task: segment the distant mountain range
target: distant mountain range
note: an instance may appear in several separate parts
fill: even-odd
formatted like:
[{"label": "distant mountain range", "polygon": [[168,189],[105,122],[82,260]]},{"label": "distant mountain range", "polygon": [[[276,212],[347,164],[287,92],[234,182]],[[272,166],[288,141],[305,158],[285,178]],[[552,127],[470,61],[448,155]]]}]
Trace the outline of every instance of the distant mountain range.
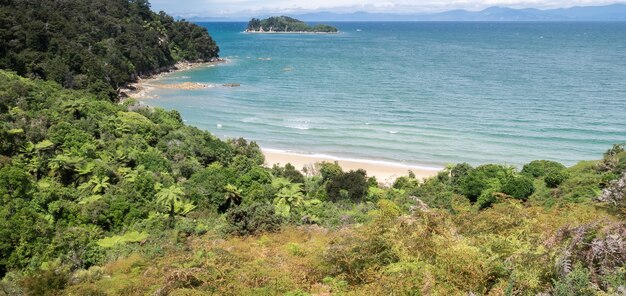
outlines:
[{"label": "distant mountain range", "polygon": [[[348,13],[318,12],[312,13],[289,15],[301,20],[310,22],[327,21],[626,21],[626,3],[622,3],[603,6],[589,6],[542,10],[533,8],[519,9],[500,7],[492,7],[479,11],[453,10],[439,13],[427,14],[405,14],[360,12]],[[195,17],[187,20],[191,21],[248,21],[250,18],[242,17]]]}]

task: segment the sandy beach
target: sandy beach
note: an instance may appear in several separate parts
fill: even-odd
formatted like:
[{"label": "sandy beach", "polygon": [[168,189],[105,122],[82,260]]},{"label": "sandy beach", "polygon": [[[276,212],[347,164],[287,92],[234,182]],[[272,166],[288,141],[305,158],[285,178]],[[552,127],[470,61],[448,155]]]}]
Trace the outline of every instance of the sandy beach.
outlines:
[{"label": "sandy beach", "polygon": [[268,149],[263,149],[266,161],[266,166],[270,167],[274,164],[285,165],[283,164],[290,163],[298,169],[323,161],[332,162],[337,161],[344,171],[363,169],[367,171],[368,176],[375,176],[379,182],[389,185],[393,183],[396,178],[408,175],[409,170],[413,171],[417,178],[421,179],[437,175],[439,170],[434,168],[430,169],[428,168],[406,165],[398,165],[390,163],[372,161],[346,160],[323,156],[292,153]]},{"label": "sandy beach", "polygon": [[[313,165],[319,162],[333,162],[337,161],[342,168],[346,171],[360,169],[366,170],[369,176],[375,176],[379,182],[390,185],[399,177],[403,176],[407,176],[409,171],[412,171],[418,179],[422,179],[436,175],[440,169],[389,163],[386,162],[336,158],[322,155],[293,153],[269,149],[262,149],[266,159],[266,165],[270,167],[275,164],[283,165],[287,163],[290,163],[299,169]],[[173,72],[184,71],[200,67],[212,67],[217,64],[227,62],[226,59],[214,62],[198,63],[180,63],[171,69],[162,73],[140,79],[135,83],[131,84],[129,88],[119,91],[128,97],[138,99],[148,99],[157,98],[157,96],[152,94],[153,90],[158,88],[190,90],[221,86],[222,87],[239,87],[238,83],[218,85],[192,82],[186,82],[174,84],[166,84],[159,81],[163,76]]]},{"label": "sandy beach", "polygon": [[[229,62],[224,59],[218,59],[218,60],[206,62],[180,62],[169,69],[157,74],[146,77],[140,78],[134,83],[129,84],[127,88],[121,88],[118,92],[121,98],[128,97],[136,99],[147,99],[156,98],[156,96],[151,94],[153,90],[158,88],[169,89],[191,90],[215,87],[216,85],[204,83],[186,82],[174,84],[167,84],[159,82],[161,78],[171,73],[186,71],[197,68],[208,67],[213,67],[219,64]],[[222,86],[228,87],[239,86],[239,84],[226,84]]]}]

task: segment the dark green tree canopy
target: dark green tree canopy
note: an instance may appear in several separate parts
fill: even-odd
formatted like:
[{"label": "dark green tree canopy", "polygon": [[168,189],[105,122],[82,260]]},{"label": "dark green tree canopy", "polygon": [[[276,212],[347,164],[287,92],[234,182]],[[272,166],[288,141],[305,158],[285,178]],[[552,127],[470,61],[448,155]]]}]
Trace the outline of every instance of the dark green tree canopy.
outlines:
[{"label": "dark green tree canopy", "polygon": [[0,8],[0,68],[13,70],[23,76],[55,81],[67,88],[80,89],[88,89],[102,96],[114,98],[116,89],[133,80],[138,76],[154,73],[172,65],[181,60],[196,61],[206,61],[218,56],[219,48],[204,28],[185,21],[176,21],[171,17],[162,12],[157,14],[150,10],[150,4],[145,0],[95,0],[91,1],[69,0],[60,1],[44,0],[27,1],[23,0],[2,1]]}]

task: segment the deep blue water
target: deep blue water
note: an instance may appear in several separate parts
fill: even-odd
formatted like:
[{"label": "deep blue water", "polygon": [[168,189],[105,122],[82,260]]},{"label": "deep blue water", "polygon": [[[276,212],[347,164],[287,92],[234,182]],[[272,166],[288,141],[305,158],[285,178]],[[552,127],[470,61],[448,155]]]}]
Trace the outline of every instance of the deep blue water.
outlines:
[{"label": "deep blue water", "polygon": [[172,83],[188,81],[214,84],[241,83],[241,88],[217,87],[199,90],[157,90],[158,98],[145,101],[149,104],[179,110],[188,123],[208,130],[220,137],[244,137],[258,142],[262,147],[306,153],[317,153],[341,157],[435,166],[456,162],[522,164],[535,159],[551,159],[570,165],[585,159],[598,159],[613,143],[626,142],[626,23],[335,23],[342,33],[333,35],[273,35],[243,34],[246,23],[202,23],[221,46],[221,56],[231,60],[228,64],[176,73],[162,81]]}]

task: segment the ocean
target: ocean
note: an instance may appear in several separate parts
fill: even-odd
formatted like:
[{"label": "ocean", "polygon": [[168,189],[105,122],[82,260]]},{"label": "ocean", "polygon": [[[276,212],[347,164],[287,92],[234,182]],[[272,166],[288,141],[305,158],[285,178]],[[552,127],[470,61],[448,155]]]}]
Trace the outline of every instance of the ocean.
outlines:
[{"label": "ocean", "polygon": [[[626,142],[626,23],[558,23],[420,22],[332,23],[340,30],[340,34],[244,34],[246,23],[201,23],[219,44],[222,56],[230,63],[166,75],[162,83],[200,82],[216,86],[197,90],[156,89],[157,98],[144,100],[147,104],[180,111],[186,123],[209,131],[220,138],[243,137],[257,142],[262,148],[301,153],[429,167],[441,167],[450,163],[467,162],[471,164],[497,163],[520,166],[534,159],[549,159],[572,165],[581,160],[598,159],[612,144]],[[240,87],[223,87],[224,83],[239,83]]]}]

